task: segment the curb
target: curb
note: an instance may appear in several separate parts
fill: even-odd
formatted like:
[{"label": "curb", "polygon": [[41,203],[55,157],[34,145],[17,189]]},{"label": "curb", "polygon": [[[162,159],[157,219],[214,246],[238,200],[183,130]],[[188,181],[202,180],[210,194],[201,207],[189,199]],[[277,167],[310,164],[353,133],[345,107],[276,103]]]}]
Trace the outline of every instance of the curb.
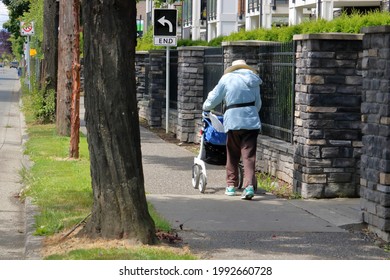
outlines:
[{"label": "curb", "polygon": [[[44,237],[34,235],[35,231],[35,217],[39,210],[37,206],[33,204],[32,198],[26,197],[24,201],[25,232],[25,244],[24,255],[26,260],[41,260],[42,258],[40,254],[40,251],[42,247]],[[24,113],[20,112],[21,143],[21,145],[23,152],[22,161],[22,165],[24,169],[29,170],[33,164],[30,160],[28,156],[24,154],[25,146],[29,137],[28,136]],[[21,109],[23,105],[22,100],[20,97],[21,92],[19,89],[19,106]],[[22,190],[26,187],[22,181]]]},{"label": "curb", "polygon": [[25,200],[25,252],[24,252],[26,260],[41,260],[42,258],[40,254],[40,251],[42,247],[44,237],[40,236],[34,236],[35,230],[35,214],[38,213],[38,207],[32,203],[32,199],[28,196]]}]

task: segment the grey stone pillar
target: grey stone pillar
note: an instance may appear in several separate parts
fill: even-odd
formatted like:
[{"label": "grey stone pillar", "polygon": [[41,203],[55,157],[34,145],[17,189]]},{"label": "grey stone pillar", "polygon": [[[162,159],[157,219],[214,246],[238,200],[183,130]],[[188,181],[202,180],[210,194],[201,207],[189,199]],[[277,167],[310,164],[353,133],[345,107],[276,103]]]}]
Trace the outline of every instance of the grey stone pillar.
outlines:
[{"label": "grey stone pillar", "polygon": [[224,68],[229,67],[234,60],[243,59],[245,60],[247,64],[257,69],[258,68],[259,46],[265,42],[261,41],[234,41],[232,42],[222,42],[223,51],[224,57]]},{"label": "grey stone pillar", "polygon": [[311,34],[293,36],[297,43],[296,58],[295,113],[294,120],[294,191],[307,198],[357,197],[359,193],[359,165],[361,145],[361,123],[360,118],[361,88],[362,80],[359,65],[362,46],[362,35],[340,34]]},{"label": "grey stone pillar", "polygon": [[166,76],[165,72],[166,64],[165,50],[153,50],[149,52],[149,64],[150,66],[148,79],[149,81],[149,85],[147,89],[147,93],[149,97],[148,108],[146,109],[147,113],[147,117],[150,126],[157,127],[162,127],[162,108],[165,108],[166,80]]},{"label": "grey stone pillar", "polygon": [[363,44],[363,60],[362,64],[363,74],[363,101],[361,106],[363,127],[363,149],[361,165],[361,203],[364,221],[369,224],[371,230],[375,231],[385,240],[390,241],[390,26],[380,26],[382,27],[363,28],[364,35]]},{"label": "grey stone pillar", "polygon": [[382,3],[382,11],[390,11],[390,1],[388,0],[383,0]]},{"label": "grey stone pillar", "polygon": [[187,142],[196,142],[196,136],[199,132],[196,124],[196,120],[201,118],[202,107],[203,103],[203,92],[204,70],[203,66],[204,60],[204,47],[178,47],[178,102],[177,106],[178,114],[177,139]]},{"label": "grey stone pillar", "polygon": [[137,101],[141,100],[144,98],[146,91],[145,86],[146,78],[145,80],[146,69],[146,65],[148,62],[149,57],[149,53],[145,51],[141,51],[143,52],[137,52],[135,58],[136,81],[136,83]]}]

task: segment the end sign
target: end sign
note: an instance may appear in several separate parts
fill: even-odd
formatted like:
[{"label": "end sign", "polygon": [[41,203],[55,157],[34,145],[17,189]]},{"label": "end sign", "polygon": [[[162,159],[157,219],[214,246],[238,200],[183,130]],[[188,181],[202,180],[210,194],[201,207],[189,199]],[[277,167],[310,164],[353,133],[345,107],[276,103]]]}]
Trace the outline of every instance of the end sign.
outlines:
[{"label": "end sign", "polygon": [[154,9],[154,45],[159,46],[177,46],[177,9]]}]

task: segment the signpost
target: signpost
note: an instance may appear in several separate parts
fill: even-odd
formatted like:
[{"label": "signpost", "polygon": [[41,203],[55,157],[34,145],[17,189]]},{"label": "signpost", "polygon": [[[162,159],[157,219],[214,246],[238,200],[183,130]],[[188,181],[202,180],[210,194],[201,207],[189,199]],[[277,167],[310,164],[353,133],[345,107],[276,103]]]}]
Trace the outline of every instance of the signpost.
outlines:
[{"label": "signpost", "polygon": [[20,31],[22,36],[27,36],[27,40],[25,54],[27,65],[27,81],[29,89],[30,91],[31,89],[30,74],[30,36],[35,35],[34,24],[33,22],[21,22],[20,27],[21,25],[21,29]]},{"label": "signpost", "polygon": [[170,82],[169,84],[170,76],[170,57],[169,46],[177,46],[177,9],[154,9],[154,45],[159,46],[166,46],[166,109],[166,132],[168,135],[169,129],[169,92]]}]

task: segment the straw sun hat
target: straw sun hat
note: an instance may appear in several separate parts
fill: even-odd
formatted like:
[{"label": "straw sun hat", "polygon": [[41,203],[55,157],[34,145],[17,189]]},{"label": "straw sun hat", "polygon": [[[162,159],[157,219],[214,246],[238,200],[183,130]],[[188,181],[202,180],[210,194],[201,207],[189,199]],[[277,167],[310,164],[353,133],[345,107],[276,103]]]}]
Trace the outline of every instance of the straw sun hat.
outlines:
[{"label": "straw sun hat", "polygon": [[247,69],[253,71],[255,73],[257,73],[257,71],[253,68],[247,65],[245,61],[246,60],[236,60],[234,61],[233,61],[231,66],[225,69],[224,74],[226,74],[234,71],[238,69]]}]

